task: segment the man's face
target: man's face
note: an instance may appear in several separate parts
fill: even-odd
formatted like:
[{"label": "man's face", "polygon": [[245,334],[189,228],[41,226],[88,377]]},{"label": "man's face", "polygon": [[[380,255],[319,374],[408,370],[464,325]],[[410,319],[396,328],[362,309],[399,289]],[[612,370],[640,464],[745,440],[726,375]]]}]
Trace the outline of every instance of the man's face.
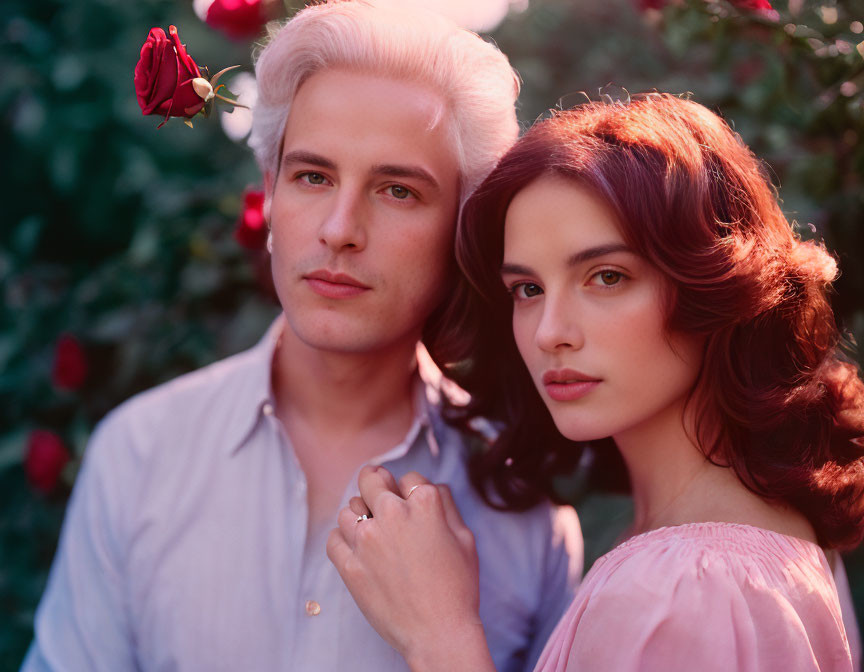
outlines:
[{"label": "man's face", "polygon": [[445,103],[437,93],[418,84],[337,70],[315,73],[299,89],[287,120],[279,173],[274,184],[268,184],[268,203],[273,239],[272,264],[276,290],[290,326],[303,343],[319,349],[342,352],[371,352],[418,339],[425,320],[441,298],[447,283],[459,197],[458,162],[447,132]]}]

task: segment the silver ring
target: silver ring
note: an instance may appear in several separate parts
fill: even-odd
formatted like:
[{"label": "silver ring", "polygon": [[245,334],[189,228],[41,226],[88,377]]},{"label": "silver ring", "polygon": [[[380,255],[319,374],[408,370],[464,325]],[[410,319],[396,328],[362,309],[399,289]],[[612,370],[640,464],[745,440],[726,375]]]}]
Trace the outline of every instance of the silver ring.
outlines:
[{"label": "silver ring", "polygon": [[405,498],[407,502],[407,500],[416,489],[420,487],[420,484],[419,484],[412,486],[409,490]]},{"label": "silver ring", "polygon": [[358,523],[362,521],[370,519],[370,515],[364,514],[359,516],[358,516],[355,522],[356,523]]}]

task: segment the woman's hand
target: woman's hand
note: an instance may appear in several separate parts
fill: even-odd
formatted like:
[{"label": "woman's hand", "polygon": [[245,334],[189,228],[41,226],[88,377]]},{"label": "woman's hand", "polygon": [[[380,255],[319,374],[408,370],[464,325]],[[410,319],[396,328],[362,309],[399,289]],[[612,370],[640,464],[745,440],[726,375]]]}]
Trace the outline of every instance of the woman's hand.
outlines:
[{"label": "woman's hand", "polygon": [[[339,513],[339,527],[331,532],[327,546],[328,555],[370,623],[406,660],[413,670],[494,670],[479,618],[478,564],[473,535],[464,523],[447,486],[432,484],[419,474],[411,472],[398,483],[386,469],[367,466],[361,470],[358,482],[362,499],[356,499]],[[369,512],[372,517],[358,521],[358,515]]]}]

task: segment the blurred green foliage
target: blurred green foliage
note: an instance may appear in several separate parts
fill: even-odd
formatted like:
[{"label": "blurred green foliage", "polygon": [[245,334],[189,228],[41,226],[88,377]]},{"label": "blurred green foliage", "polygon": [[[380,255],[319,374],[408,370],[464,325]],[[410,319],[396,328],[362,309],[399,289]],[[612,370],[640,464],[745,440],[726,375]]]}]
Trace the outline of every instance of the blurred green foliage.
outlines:
[{"label": "blurred green foliage", "polygon": [[[0,670],[17,668],[32,634],[33,614],[46,579],[77,462],[69,464],[64,484],[46,497],[27,485],[22,463],[27,434],[37,428],[56,430],[79,458],[94,424],[111,408],[138,391],[246,347],[256,341],[277,310],[265,287],[266,261],[238,246],[231,235],[244,187],[260,181],[250,151],[226,138],[217,120],[196,119],[192,131],[176,119],[157,131],[158,118],[140,115],[131,75],[150,27],[176,24],[193,58],[213,71],[232,64],[250,65],[249,45],[228,41],[196,19],[189,2],[177,0],[5,0],[0,6],[0,143],[4,153],[0,197],[4,205],[0,235],[0,557]],[[552,106],[569,106],[589,97],[653,90],[685,92],[723,114],[773,170],[785,210],[804,236],[823,239],[839,256],[843,273],[836,287],[835,306],[842,323],[862,340],[864,333],[864,39],[864,0],[777,1],[778,19],[740,13],[722,0],[672,3],[662,11],[640,12],[632,0],[532,0],[529,10],[511,17],[492,35],[525,79],[519,115],[526,125]],[[90,371],[82,389],[59,391],[50,381],[57,336],[68,331],[84,343]],[[594,498],[581,504],[592,558],[607,548],[626,517],[626,504]],[[860,613],[864,614],[864,556],[847,558]]]}]

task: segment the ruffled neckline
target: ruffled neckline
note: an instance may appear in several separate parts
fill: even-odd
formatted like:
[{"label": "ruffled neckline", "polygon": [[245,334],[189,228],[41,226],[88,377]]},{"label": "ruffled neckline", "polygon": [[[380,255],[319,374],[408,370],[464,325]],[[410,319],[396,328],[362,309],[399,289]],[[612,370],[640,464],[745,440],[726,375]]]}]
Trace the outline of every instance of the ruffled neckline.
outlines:
[{"label": "ruffled neckline", "polygon": [[705,539],[730,540],[737,544],[750,542],[760,547],[771,546],[782,552],[792,551],[816,554],[822,562],[829,564],[823,548],[816,543],[797,537],[743,523],[712,521],[705,521],[660,527],[632,536],[610,550],[600,560],[611,559],[627,551],[637,550],[646,545],[673,539]]}]

